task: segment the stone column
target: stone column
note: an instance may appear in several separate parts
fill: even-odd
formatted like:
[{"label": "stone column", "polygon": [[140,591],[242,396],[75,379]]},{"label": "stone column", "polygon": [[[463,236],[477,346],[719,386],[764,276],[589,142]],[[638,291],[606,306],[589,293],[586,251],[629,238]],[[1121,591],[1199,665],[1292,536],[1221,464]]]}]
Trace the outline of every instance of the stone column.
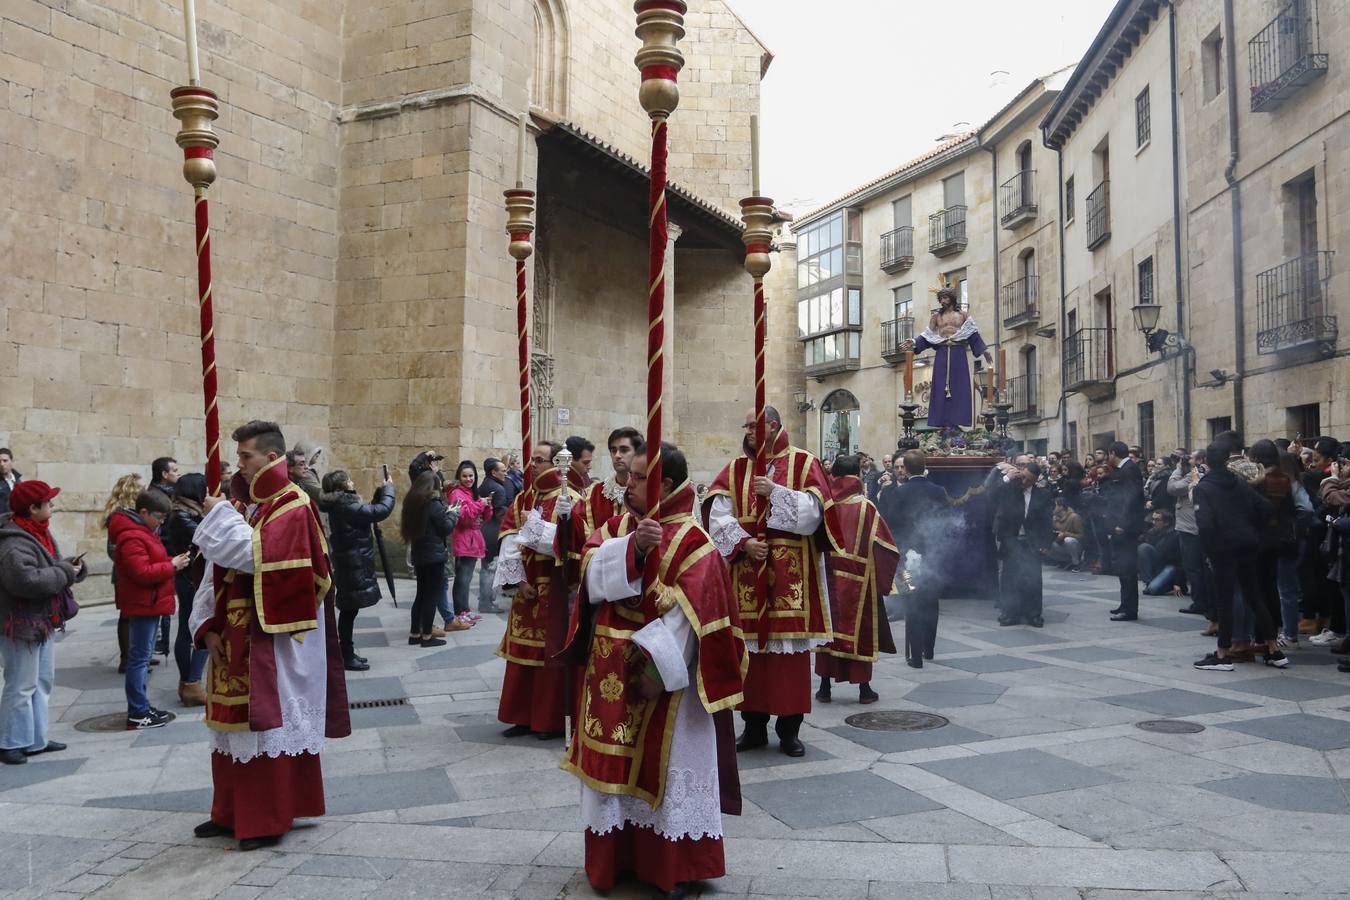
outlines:
[{"label": "stone column", "polygon": [[676,244],[684,229],[674,221],[668,221],[668,242],[665,263],[665,301],[664,310],[665,324],[663,350],[665,362],[663,376],[663,409],[664,413],[663,430],[667,441],[673,442],[679,431],[676,395],[676,369],[682,365],[676,355],[675,337],[676,333],[675,306],[676,293],[675,276]]}]

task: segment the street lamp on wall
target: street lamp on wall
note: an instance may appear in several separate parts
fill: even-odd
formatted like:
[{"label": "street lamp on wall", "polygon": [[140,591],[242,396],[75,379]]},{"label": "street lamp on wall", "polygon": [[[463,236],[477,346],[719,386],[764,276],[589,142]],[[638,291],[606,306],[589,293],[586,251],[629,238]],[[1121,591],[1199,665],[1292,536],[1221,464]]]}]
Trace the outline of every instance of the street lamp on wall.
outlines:
[{"label": "street lamp on wall", "polygon": [[810,399],[805,390],[799,390],[794,393],[794,400],[800,413],[807,413],[815,408],[814,401]]},{"label": "street lamp on wall", "polygon": [[1147,350],[1152,353],[1165,353],[1166,349],[1178,348],[1183,350],[1189,349],[1189,345],[1181,336],[1172,334],[1165,329],[1158,328],[1162,308],[1159,304],[1142,302],[1131,307],[1136,328],[1145,336]]}]

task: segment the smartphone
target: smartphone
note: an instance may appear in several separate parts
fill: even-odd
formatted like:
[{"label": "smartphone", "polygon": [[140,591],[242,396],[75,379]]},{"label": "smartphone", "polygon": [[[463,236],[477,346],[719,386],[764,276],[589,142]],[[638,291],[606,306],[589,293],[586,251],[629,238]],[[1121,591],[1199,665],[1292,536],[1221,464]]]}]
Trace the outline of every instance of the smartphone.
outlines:
[{"label": "smartphone", "polygon": [[386,482],[390,479],[389,469],[387,464],[382,464],[382,469],[383,477]]},{"label": "smartphone", "polygon": [[87,554],[87,551],[78,555],[70,561],[74,564],[82,564],[84,559]]}]

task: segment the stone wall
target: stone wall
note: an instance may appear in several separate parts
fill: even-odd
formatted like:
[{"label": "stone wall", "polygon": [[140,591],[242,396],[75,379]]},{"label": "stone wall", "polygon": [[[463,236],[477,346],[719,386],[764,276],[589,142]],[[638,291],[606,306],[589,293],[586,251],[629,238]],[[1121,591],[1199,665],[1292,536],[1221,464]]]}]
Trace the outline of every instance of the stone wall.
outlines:
[{"label": "stone wall", "polygon": [[[18,470],[64,488],[55,527],[65,550],[90,551],[95,570],[106,566],[98,514],[116,477],[137,470],[148,479],[151,458],[176,455],[186,472],[203,469],[204,444],[191,188],[183,181],[168,91],[187,80],[180,6],[165,2],[11,0],[0,6],[0,245],[0,442],[14,449]],[[341,9],[333,4],[218,0],[200,7],[202,81],[221,95],[219,179],[210,193],[221,426],[225,434],[247,417],[268,417],[286,423],[288,435],[327,443],[337,242],[338,148],[335,112],[339,99]]]}]

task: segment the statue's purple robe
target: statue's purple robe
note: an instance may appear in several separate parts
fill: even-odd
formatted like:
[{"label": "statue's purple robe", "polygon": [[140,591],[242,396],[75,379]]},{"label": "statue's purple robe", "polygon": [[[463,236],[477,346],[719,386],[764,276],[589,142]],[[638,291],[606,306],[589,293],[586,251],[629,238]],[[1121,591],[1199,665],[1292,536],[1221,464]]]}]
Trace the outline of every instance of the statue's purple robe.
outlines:
[{"label": "statue's purple robe", "polygon": [[951,338],[944,339],[931,327],[915,338],[914,349],[916,354],[932,348],[935,352],[931,391],[927,422],[931,427],[971,427],[975,417],[974,395],[969,361],[966,357],[968,352],[977,357],[987,352],[987,346],[980,335],[972,316],[968,318]]}]

